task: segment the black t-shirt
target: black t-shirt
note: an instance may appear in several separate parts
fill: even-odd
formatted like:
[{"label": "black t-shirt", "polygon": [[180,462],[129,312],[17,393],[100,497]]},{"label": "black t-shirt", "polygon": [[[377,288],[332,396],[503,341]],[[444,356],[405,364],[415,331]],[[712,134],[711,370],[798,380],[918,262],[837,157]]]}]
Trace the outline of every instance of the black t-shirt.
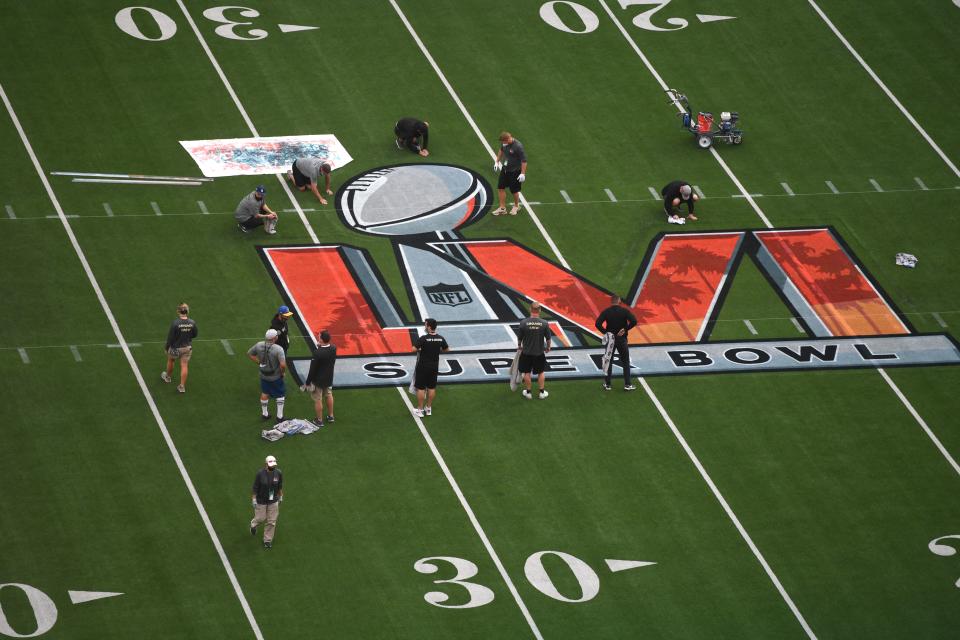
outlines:
[{"label": "black t-shirt", "polygon": [[425,149],[428,147],[428,141],[429,129],[426,123],[415,118],[408,117],[402,119],[397,122],[396,129],[399,136],[406,139],[418,137],[422,137],[422,142],[421,147]]},{"label": "black t-shirt", "polygon": [[439,368],[439,357],[441,353],[448,348],[448,344],[442,336],[438,334],[431,334],[427,333],[419,337],[416,344],[419,353],[417,361],[417,367]]},{"label": "black t-shirt", "polygon": [[597,319],[595,325],[597,329],[603,332],[607,332],[612,333],[616,336],[622,328],[628,330],[637,325],[637,319],[631,311],[622,305],[612,305],[603,311]]},{"label": "black t-shirt", "polygon": [[259,470],[255,478],[253,485],[252,492],[255,496],[258,504],[271,504],[278,501],[283,484],[282,472],[276,466],[272,469],[268,469],[264,468]]},{"label": "black t-shirt", "polygon": [[333,385],[334,370],[337,354],[335,345],[330,344],[328,345],[318,345],[317,349],[312,359],[306,382],[322,388],[329,388]]},{"label": "black t-shirt", "polygon": [[289,329],[288,322],[278,314],[277,314],[272,318],[270,327],[278,331],[279,334],[276,343],[286,352],[289,347]]}]

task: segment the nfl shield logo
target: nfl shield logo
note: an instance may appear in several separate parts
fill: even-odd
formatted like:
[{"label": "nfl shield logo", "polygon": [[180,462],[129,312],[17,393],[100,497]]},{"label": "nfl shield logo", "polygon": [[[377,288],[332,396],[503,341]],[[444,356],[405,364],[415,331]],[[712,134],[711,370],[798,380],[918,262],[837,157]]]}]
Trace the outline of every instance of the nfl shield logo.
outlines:
[{"label": "nfl shield logo", "polygon": [[454,284],[452,285],[441,283],[431,286],[425,286],[424,289],[427,294],[430,301],[435,304],[450,306],[455,306],[472,303],[472,299],[463,284]]}]

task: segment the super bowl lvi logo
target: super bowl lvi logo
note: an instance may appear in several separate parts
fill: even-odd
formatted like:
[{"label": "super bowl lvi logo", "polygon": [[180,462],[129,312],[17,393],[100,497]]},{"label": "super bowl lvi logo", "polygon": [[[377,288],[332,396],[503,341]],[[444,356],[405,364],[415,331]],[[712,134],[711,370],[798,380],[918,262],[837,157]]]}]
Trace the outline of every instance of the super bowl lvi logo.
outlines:
[{"label": "super bowl lvi logo", "polygon": [[[340,243],[256,248],[313,349],[317,332],[327,328],[338,347],[337,383],[339,387],[407,385],[415,365],[414,341],[428,316],[437,319],[452,351],[442,356],[440,374],[446,382],[506,381],[516,346],[516,324],[526,316],[530,301],[538,301],[547,310],[553,343],[547,366],[553,379],[603,377],[595,319],[609,304],[610,291],[509,238],[465,238],[459,230],[479,220],[489,209],[493,191],[482,175],[464,167],[432,163],[397,165],[370,170],[345,182],[334,199],[342,223],[361,233],[380,236],[391,246],[403,281],[403,292],[391,290],[367,249]],[[661,233],[651,241],[645,256],[637,256],[638,268],[631,289],[622,296],[639,321],[629,335],[632,367],[642,375],[960,363],[960,350],[951,336],[944,334],[917,335],[832,227],[793,229],[734,230],[699,233]],[[782,299],[802,337],[710,343],[709,337],[738,266],[745,257],[753,261]],[[309,365],[309,359],[292,359],[294,373],[302,379]],[[395,296],[406,295],[414,316],[408,318]]]}]

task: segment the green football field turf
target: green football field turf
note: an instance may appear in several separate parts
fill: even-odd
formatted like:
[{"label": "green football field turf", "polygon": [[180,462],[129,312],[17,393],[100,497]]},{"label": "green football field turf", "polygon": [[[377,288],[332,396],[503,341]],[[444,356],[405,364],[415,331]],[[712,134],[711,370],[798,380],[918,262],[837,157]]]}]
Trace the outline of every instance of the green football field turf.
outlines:
[{"label": "green football field turf", "polygon": [[[431,121],[430,162],[467,167],[495,185],[489,151],[505,128],[523,142],[529,155],[526,206],[517,217],[487,215],[461,231],[468,240],[509,238],[609,291],[628,293],[653,241],[666,233],[830,227],[916,334],[955,334],[960,318],[955,247],[960,238],[960,131],[957,125],[960,7],[955,0],[636,1],[260,0],[219,10],[211,3],[152,0],[134,10],[134,34],[117,27],[127,2],[0,1],[5,29],[0,42],[0,223],[3,305],[0,309],[0,373],[5,381],[0,432],[5,497],[0,527],[0,637],[86,638],[589,639],[660,638],[955,638],[960,627],[960,368],[946,365],[645,377],[633,393],[601,390],[599,378],[548,382],[549,399],[524,401],[505,384],[441,384],[431,418],[415,419],[406,392],[394,387],[337,389],[337,421],[317,433],[268,443],[260,438],[255,366],[244,357],[284,299],[256,247],[340,243],[366,249],[405,319],[420,322],[391,242],[346,228],[334,209],[268,175],[217,178],[200,186],[75,183],[57,171],[184,176],[201,175],[178,141],[333,133],[354,159],[333,173],[334,188],[371,169],[422,160],[393,146],[392,123],[409,114]],[[812,338],[753,259],[738,263],[705,342]],[[699,150],[665,97],[663,84],[687,92],[695,109],[737,110],[745,143]],[[286,489],[273,550],[249,535],[250,485],[266,454],[277,455]],[[186,395],[160,381],[166,330],[183,300],[200,328]],[[232,217],[237,202],[260,182],[281,216],[278,235],[240,234]],[[651,192],[680,177],[702,190],[697,223],[669,226]],[[313,404],[288,380],[288,416],[313,418]],[[305,359],[312,344],[296,324],[290,354]],[[896,252],[916,254],[917,269],[896,266]],[[84,602],[77,591],[114,594]]]}]

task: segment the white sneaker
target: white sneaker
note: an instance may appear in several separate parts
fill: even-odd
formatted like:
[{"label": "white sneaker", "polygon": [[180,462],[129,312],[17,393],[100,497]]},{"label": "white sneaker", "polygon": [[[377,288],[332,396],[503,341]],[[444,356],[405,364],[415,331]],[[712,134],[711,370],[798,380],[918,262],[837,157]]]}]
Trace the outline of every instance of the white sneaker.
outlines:
[{"label": "white sneaker", "polygon": [[685,219],[677,215],[672,215],[667,218],[667,222],[673,224],[677,224],[681,225],[685,224]]},{"label": "white sneaker", "polygon": [[432,414],[432,407],[428,407],[425,407],[424,412],[425,416],[431,416]]},{"label": "white sneaker", "polygon": [[177,386],[177,391],[180,393],[185,393],[185,388],[183,384],[181,384]]},{"label": "white sneaker", "polygon": [[424,418],[424,411],[418,408],[414,410],[414,415],[420,418]]},{"label": "white sneaker", "polygon": [[509,215],[514,216],[516,216],[519,210],[519,207],[515,205],[510,209],[509,214]]},{"label": "white sneaker", "polygon": [[532,395],[530,391],[525,389],[522,392],[522,397],[526,399],[532,399]]},{"label": "white sneaker", "polygon": [[272,235],[276,234],[276,230],[277,222],[274,220],[267,220],[265,224],[265,229],[266,233]]},{"label": "white sneaker", "polygon": [[506,209],[503,207],[499,207],[493,211],[491,215],[497,216],[502,215],[506,213]]},{"label": "white sneaker", "polygon": [[539,399],[546,399],[549,395],[548,391],[544,389],[540,391],[538,395]]},{"label": "white sneaker", "polygon": [[162,373],[161,371],[161,378],[163,382],[168,383],[172,382],[172,378],[165,372],[167,371],[163,371]]}]

